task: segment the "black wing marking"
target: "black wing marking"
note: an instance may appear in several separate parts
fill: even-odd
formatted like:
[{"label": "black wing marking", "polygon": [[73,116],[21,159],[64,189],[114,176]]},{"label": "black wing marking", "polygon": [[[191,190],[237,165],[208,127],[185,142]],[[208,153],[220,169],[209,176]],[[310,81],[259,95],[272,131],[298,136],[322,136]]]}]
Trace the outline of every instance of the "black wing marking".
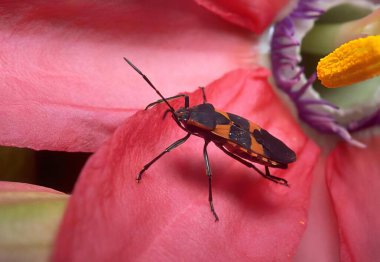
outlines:
[{"label": "black wing marking", "polygon": [[240,127],[240,128],[246,130],[244,131],[249,131],[250,129],[250,124],[249,120],[246,119],[242,117],[231,113],[227,113],[227,114],[231,120],[234,124],[235,126]]},{"label": "black wing marking", "polygon": [[251,146],[251,134],[247,131],[234,124],[233,123],[230,128],[229,138],[236,143],[244,148],[248,150],[250,150]]},{"label": "black wing marking", "polygon": [[191,112],[190,119],[193,121],[198,123],[202,125],[208,129],[211,130],[215,129],[216,125],[222,125],[229,124],[231,121],[223,115],[215,111],[214,105],[206,103],[205,104],[201,104],[193,107],[191,108]]},{"label": "black wing marking", "polygon": [[214,116],[215,109],[213,105],[212,104],[204,103],[206,104],[202,104],[192,107],[191,110],[190,119],[193,121],[198,123],[206,127],[207,129],[212,130],[216,127],[216,122]]},{"label": "black wing marking", "polygon": [[283,142],[272,135],[264,129],[259,129],[261,130],[256,129],[255,131],[254,129],[253,135],[257,142],[261,144],[263,146],[265,155],[270,159],[275,161],[281,163],[287,164],[295,161],[296,159],[296,155],[294,151],[293,151],[283,143]]}]

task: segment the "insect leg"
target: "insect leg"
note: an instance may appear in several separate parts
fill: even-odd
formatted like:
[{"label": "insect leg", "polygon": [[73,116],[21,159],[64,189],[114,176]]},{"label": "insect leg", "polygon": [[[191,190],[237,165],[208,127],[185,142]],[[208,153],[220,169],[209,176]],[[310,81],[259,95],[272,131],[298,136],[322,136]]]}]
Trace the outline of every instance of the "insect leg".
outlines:
[{"label": "insect leg", "polygon": [[205,89],[202,85],[202,87],[198,87],[201,89],[203,98],[203,104],[207,103],[206,94],[205,93]]},{"label": "insect leg", "polygon": [[267,166],[265,166],[266,173],[264,173],[259,169],[251,163],[241,158],[230,152],[223,147],[218,145],[219,148],[225,153],[236,160],[245,165],[248,167],[255,169],[256,173],[257,172],[265,178],[272,181],[273,182],[289,187],[287,180],[271,175]]},{"label": "insect leg", "polygon": [[265,166],[265,177],[271,180],[273,179],[277,180],[279,184],[282,184],[289,187],[289,185],[287,181],[288,180],[286,180],[282,178],[277,177],[270,174],[268,166]]},{"label": "insect leg", "polygon": [[[146,106],[145,110],[150,109],[148,108],[152,107],[157,104],[163,103],[165,101],[162,99],[160,99],[156,101],[151,103]],[[186,103],[186,97],[188,97],[188,96],[183,94],[179,94],[179,95],[174,96],[166,98],[165,98],[167,101],[178,98],[183,97],[185,97],[185,105]]]},{"label": "insect leg", "polygon": [[209,183],[209,200],[211,212],[212,212],[215,218],[215,222],[219,220],[219,219],[214,209],[213,203],[212,192],[212,187],[211,180],[212,182],[211,170],[208,155],[207,150],[207,146],[209,142],[205,140],[205,142],[203,150],[204,159],[205,161],[206,173],[208,177]]},{"label": "insect leg", "polygon": [[157,156],[145,165],[142,170],[141,170],[137,176],[136,181],[139,182],[140,182],[141,179],[143,174],[148,168],[165,154],[169,152],[173,149],[177,147],[182,144],[190,137],[191,133],[188,133],[186,136],[178,140],[172,144],[168,147],[162,152]]}]

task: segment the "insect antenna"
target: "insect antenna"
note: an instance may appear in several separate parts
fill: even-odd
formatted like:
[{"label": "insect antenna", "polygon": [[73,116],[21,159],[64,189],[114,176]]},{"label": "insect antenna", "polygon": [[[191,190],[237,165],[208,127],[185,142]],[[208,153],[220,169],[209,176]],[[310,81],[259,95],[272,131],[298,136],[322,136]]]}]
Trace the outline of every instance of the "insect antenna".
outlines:
[{"label": "insect antenna", "polygon": [[174,109],[169,103],[166,99],[157,89],[151,82],[146,75],[145,75],[133,64],[128,59],[124,57],[124,59],[136,72],[140,74],[143,78],[156,92],[162,99],[167,105],[172,113],[175,114],[175,110]]}]

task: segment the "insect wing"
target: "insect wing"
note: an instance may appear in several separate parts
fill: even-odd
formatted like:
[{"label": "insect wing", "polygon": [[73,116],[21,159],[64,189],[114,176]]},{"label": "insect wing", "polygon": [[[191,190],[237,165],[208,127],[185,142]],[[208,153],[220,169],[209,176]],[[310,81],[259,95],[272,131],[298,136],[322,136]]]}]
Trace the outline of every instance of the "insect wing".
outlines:
[{"label": "insect wing", "polygon": [[272,160],[276,161],[280,163],[287,164],[295,161],[296,160],[296,156],[294,152],[280,140],[272,135],[267,131],[264,129],[258,129],[254,130],[253,135],[257,142],[262,145],[265,155]]},{"label": "insect wing", "polygon": [[273,163],[269,165],[277,166],[277,163],[285,165],[295,161],[296,157],[294,152],[281,141],[259,126],[240,116],[230,113],[216,111],[220,114],[222,114],[230,119],[230,124],[216,125],[215,129],[212,132],[216,135],[226,139],[225,147],[230,151],[248,160],[263,163]]}]

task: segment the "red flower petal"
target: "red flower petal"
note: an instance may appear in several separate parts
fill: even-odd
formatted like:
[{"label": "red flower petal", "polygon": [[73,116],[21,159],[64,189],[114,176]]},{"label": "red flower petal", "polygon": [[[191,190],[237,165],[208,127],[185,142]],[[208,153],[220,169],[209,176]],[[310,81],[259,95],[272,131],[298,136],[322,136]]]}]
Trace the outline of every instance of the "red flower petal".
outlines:
[{"label": "red flower petal", "polygon": [[[162,104],[147,111],[141,111],[130,118],[115,133],[91,158],[82,173],[68,207],[55,247],[53,261],[115,261],[151,261],[185,260],[202,261],[274,261],[291,259],[305,229],[312,169],[320,152],[315,144],[304,135],[288,112],[275,95],[267,82],[267,71],[260,69],[252,71],[238,70],[227,74],[207,87],[206,92],[208,100],[218,108],[237,113],[256,122],[287,143],[298,154],[298,160],[287,170],[272,170],[274,175],[285,177],[292,186],[287,188],[264,179],[253,170],[230,158],[212,144],[208,148],[213,176],[214,206],[221,219],[216,224],[209,208],[208,197],[208,185],[202,154],[203,140],[193,136],[185,143],[156,162],[145,174],[140,185],[135,182],[136,175],[144,165],[175,140],[185,135],[170,117],[162,118],[166,106]],[[193,105],[201,102],[201,91],[197,90],[189,96]],[[182,99],[171,102],[175,109],[183,105]]]},{"label": "red flower petal", "polygon": [[380,256],[380,251],[378,247],[378,243],[380,238],[380,221],[379,217],[380,181],[379,177],[380,171],[380,167],[378,160],[380,144],[380,137],[378,136],[362,141],[368,146],[364,150],[342,143],[332,152],[327,166],[328,184],[337,217],[341,243],[341,261],[376,261]]},{"label": "red flower petal", "polygon": [[289,4],[290,0],[281,0],[271,1],[263,0],[259,1],[241,0],[234,1],[224,0],[195,0],[197,3],[215,13],[223,18],[228,21],[248,29],[254,32],[258,33],[262,33],[275,19],[281,11],[283,11],[287,4]]},{"label": "red flower petal", "polygon": [[308,210],[308,225],[296,254],[293,260],[294,262],[315,261],[339,261],[339,239],[335,216],[331,201],[331,198],[326,185],[326,155],[321,155],[314,169],[313,176],[312,189],[310,203]]},{"label": "red flower petal", "polygon": [[82,0],[78,1],[8,1],[2,3],[0,11],[0,50],[1,54],[0,97],[0,144],[5,145],[43,149],[73,151],[93,151],[129,116],[157,97],[144,83],[131,81],[127,74],[131,70],[123,60],[123,56],[127,56],[145,71],[166,94],[172,94],[207,83],[228,70],[255,60],[252,53],[253,40],[250,34],[231,25],[217,18],[194,3],[186,1],[115,1],[109,2]]}]

